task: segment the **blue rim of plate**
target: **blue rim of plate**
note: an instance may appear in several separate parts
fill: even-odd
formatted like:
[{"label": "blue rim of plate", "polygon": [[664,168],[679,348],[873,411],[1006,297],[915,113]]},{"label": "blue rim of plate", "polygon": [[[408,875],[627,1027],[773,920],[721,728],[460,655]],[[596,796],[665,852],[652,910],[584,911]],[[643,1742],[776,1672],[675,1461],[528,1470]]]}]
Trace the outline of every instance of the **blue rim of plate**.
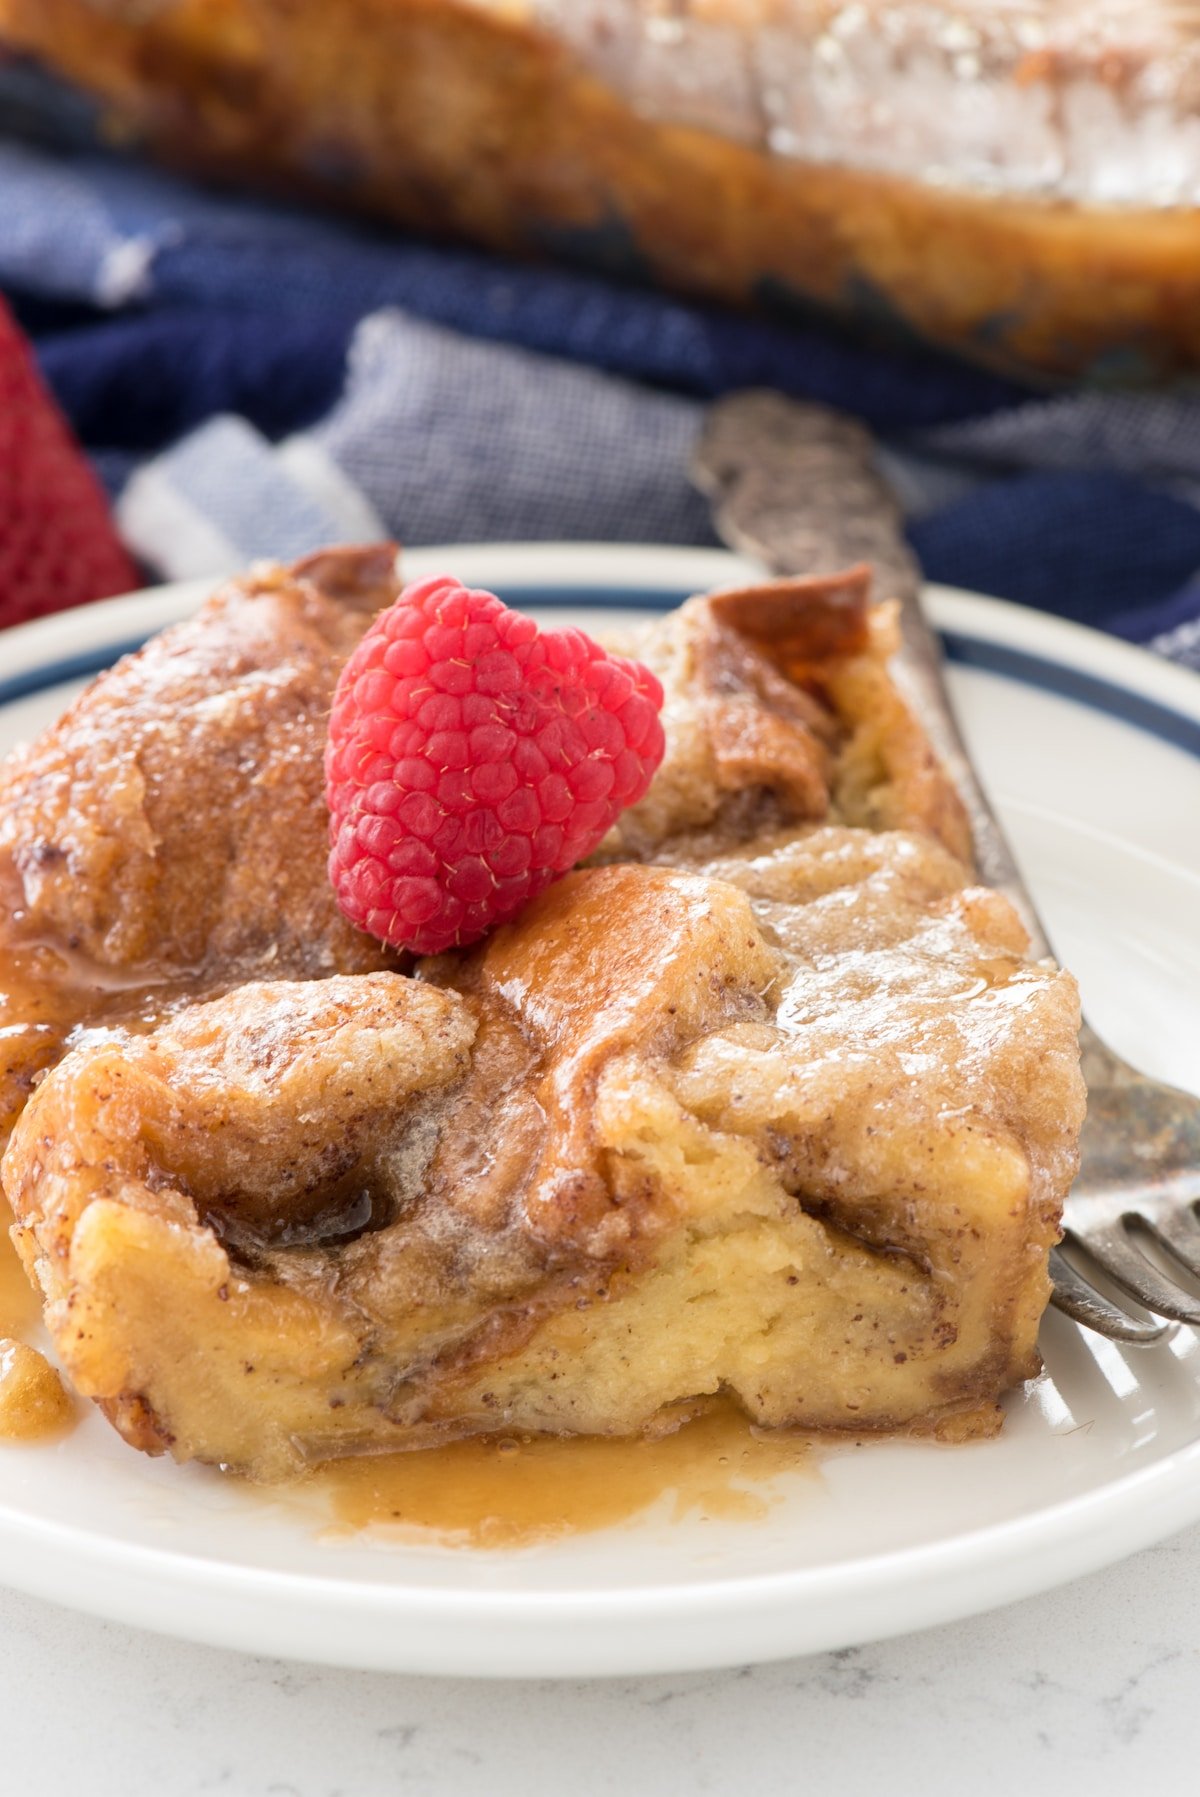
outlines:
[{"label": "blue rim of plate", "polygon": [[[1048,658],[958,631],[942,633],[943,647],[951,663],[994,674],[1053,694],[1115,718],[1200,759],[1200,721],[1115,683]],[[689,595],[677,587],[617,588],[607,585],[537,586],[516,583],[503,587],[506,602],[522,607],[670,610]],[[96,675],[143,645],[146,637],[132,637],[63,657],[0,680],[0,707],[67,683]]]}]

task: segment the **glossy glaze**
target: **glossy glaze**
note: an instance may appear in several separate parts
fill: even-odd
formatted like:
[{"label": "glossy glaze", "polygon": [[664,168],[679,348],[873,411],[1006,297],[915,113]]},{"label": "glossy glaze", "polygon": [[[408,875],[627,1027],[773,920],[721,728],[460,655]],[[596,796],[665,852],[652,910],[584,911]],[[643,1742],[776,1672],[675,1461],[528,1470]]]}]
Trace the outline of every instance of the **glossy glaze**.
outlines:
[{"label": "glossy glaze", "polygon": [[735,1406],[719,1403],[687,1419],[675,1430],[652,1438],[548,1437],[513,1436],[466,1440],[428,1450],[348,1461],[321,1470],[312,1481],[342,1529],[374,1529],[480,1548],[517,1548],[617,1525],[666,1500],[672,1517],[750,1521],[762,1517],[777,1497],[772,1481],[809,1464],[810,1443],[799,1431],[758,1429]]}]

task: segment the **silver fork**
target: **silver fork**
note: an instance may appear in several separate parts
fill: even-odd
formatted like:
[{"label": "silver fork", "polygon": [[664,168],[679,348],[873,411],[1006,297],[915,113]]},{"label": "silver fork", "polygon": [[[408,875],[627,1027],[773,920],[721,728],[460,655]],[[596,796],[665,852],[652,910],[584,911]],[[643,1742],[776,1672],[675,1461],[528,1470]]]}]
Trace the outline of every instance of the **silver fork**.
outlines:
[{"label": "silver fork", "polygon": [[[1034,956],[1051,956],[1051,946],[1006,838],[975,773],[949,700],[939,647],[919,605],[920,571],[904,538],[898,505],[878,469],[876,445],[867,430],[842,415],[770,392],[745,392],[712,406],[694,457],[692,477],[712,502],[715,527],[724,542],[780,573],[808,572],[867,560],[874,564],[880,589],[900,600],[904,642],[900,674],[968,808],[980,877],[1012,900],[1028,927]],[[1200,1325],[1200,1297],[1181,1280],[1200,1275],[1200,1099],[1146,1077],[1117,1056],[1085,1021],[1079,1040],[1090,1102],[1081,1140],[1081,1168],[1065,1208],[1063,1244],[1050,1253],[1055,1306],[1110,1339],[1142,1344],[1158,1340],[1170,1320]]]}]

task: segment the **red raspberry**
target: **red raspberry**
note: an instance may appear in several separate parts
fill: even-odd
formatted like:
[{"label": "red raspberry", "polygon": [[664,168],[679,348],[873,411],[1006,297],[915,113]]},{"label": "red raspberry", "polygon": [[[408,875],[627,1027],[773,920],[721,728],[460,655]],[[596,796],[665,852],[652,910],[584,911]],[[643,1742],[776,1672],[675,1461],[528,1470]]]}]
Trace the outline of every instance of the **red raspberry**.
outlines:
[{"label": "red raspberry", "polygon": [[637,662],[609,654],[577,629],[545,631],[486,591],[467,589],[447,576],[415,582],[374,622],[342,671],[334,696],[325,763],[331,830],[330,876],[342,910],[352,922],[392,945],[427,955],[476,940],[594,850],[622,810],[642,797],[663,756],[662,690],[654,674]]},{"label": "red raspberry", "polygon": [[137,587],[140,583],[135,567],[113,529],[103,492],[36,368],[28,346],[6,306],[0,300],[0,627]]}]

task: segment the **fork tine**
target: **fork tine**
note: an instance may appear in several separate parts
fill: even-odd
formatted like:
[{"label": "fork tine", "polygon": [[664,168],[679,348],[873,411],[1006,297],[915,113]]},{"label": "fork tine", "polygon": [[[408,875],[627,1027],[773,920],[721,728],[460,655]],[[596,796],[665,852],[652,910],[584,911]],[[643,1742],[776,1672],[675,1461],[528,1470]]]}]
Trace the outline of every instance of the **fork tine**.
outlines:
[{"label": "fork tine", "polygon": [[1122,1225],[1116,1224],[1080,1236],[1069,1231],[1070,1239],[1083,1249],[1114,1282],[1148,1310],[1162,1317],[1191,1324],[1200,1324],[1200,1298],[1190,1296],[1160,1273],[1137,1248]]},{"label": "fork tine", "polygon": [[1200,1220],[1193,1209],[1189,1208],[1152,1217],[1139,1213],[1139,1220],[1161,1243],[1164,1249],[1194,1277],[1200,1278]]},{"label": "fork tine", "polygon": [[1052,1304],[1064,1314],[1110,1339],[1138,1345],[1147,1345],[1161,1338],[1168,1325],[1164,1322],[1136,1320],[1112,1303],[1084,1280],[1056,1248],[1050,1252],[1050,1270],[1053,1283]]}]

